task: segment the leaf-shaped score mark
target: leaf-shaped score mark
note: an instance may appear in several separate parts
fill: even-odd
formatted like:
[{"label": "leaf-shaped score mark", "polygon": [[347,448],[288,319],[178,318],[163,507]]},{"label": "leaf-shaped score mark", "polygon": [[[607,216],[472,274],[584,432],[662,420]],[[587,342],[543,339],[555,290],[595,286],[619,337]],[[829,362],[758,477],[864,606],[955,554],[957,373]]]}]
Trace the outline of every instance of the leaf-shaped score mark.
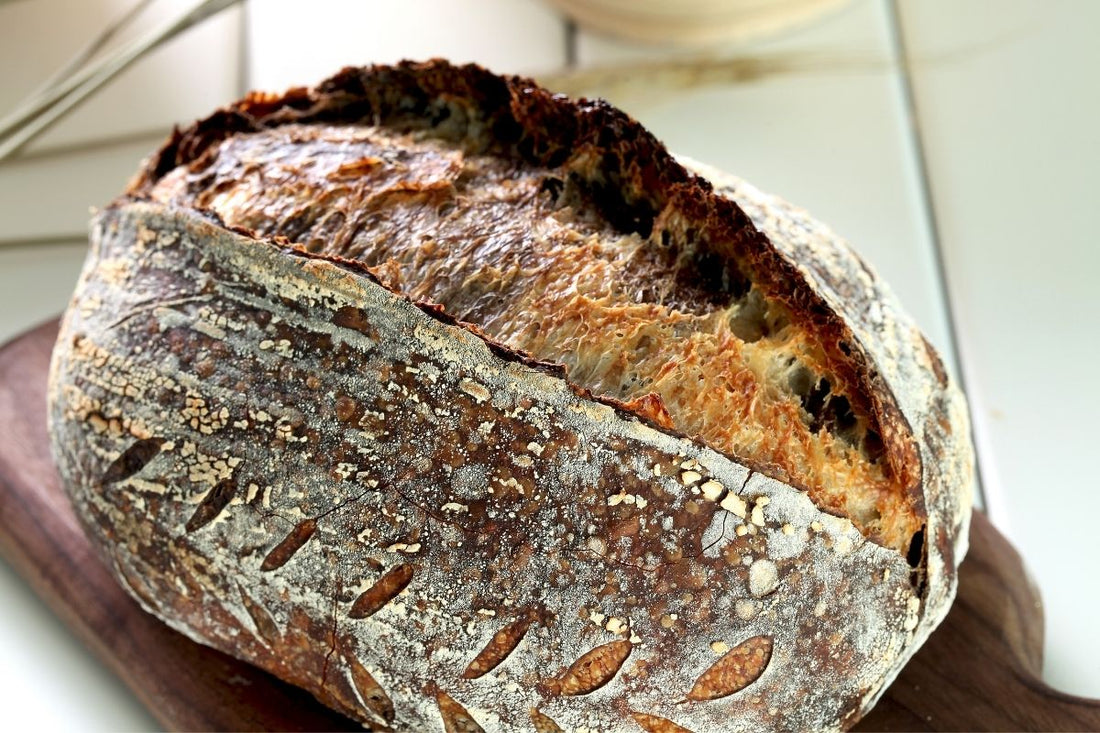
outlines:
[{"label": "leaf-shaped score mark", "polygon": [[235,496],[237,489],[236,482],[232,479],[225,479],[209,490],[186,524],[185,529],[187,533],[194,532],[213,521],[225,508]]},{"label": "leaf-shaped score mark", "polygon": [[693,701],[703,701],[719,699],[732,694],[746,687],[758,679],[768,666],[772,654],[773,642],[771,637],[762,635],[749,638],[725,654],[699,677],[691,690],[687,695],[687,699]]},{"label": "leaf-shaped score mark", "polygon": [[530,612],[523,617],[496,632],[484,649],[472,660],[461,676],[465,679],[477,679],[492,670],[507,658],[521,641],[535,619],[535,614]]},{"label": "leaf-shaped score mark", "polygon": [[165,441],[160,438],[139,439],[119,455],[106,469],[101,479],[103,484],[111,484],[127,479],[140,471],[155,457],[159,454]]},{"label": "leaf-shaped score mark", "polygon": [[353,683],[363,699],[367,707],[387,724],[392,724],[395,718],[395,710],[393,702],[387,693],[359,660],[353,656],[345,655],[350,670]]},{"label": "leaf-shaped score mark", "polygon": [[265,607],[246,593],[238,583],[238,590],[244,606],[252,620],[261,638],[271,645],[277,644],[281,637],[277,623]]},{"label": "leaf-shaped score mark", "polygon": [[556,689],[561,695],[574,696],[587,694],[605,685],[613,679],[632,651],[632,644],[624,639],[599,646],[582,655],[557,681]]},{"label": "leaf-shaped score mark", "polygon": [[648,733],[693,733],[688,729],[683,727],[663,717],[636,712],[631,715],[637,724]]},{"label": "leaf-shaped score mark", "polygon": [[531,708],[530,713],[531,720],[536,732],[537,733],[564,733],[564,730],[553,720],[536,708]]},{"label": "leaf-shaped score mark", "polygon": [[444,725],[445,733],[484,733],[484,729],[477,723],[465,708],[447,693],[440,690],[437,694],[437,702]]},{"label": "leaf-shaped score mark", "polygon": [[318,527],[315,519],[308,519],[301,522],[277,545],[267,555],[261,565],[260,570],[266,572],[280,568],[288,562],[293,556],[312,536]]},{"label": "leaf-shaped score mark", "polygon": [[349,617],[355,619],[367,618],[375,613],[404,590],[411,581],[415,569],[409,564],[402,564],[391,569],[355,600],[349,612]]}]

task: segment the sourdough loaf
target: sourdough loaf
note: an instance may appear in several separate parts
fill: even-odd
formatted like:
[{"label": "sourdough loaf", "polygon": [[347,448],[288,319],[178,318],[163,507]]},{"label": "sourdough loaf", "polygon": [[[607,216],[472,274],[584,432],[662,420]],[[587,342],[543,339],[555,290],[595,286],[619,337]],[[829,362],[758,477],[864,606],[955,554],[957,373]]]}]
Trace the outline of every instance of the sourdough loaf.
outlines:
[{"label": "sourdough loaf", "polygon": [[965,406],[934,351],[867,265],[830,231],[804,213],[731,177],[673,157],[635,121],[605,103],[565,100],[524,79],[438,62],[345,70],[315,88],[249,97],[171,137],[120,197],[93,221],[89,256],[61,330],[51,369],[50,416],[55,458],[82,522],[122,583],[146,609],[189,636],[263,667],[378,730],[689,730],[832,729],[850,726],[867,710],[948,610],[966,540],[973,466]]}]

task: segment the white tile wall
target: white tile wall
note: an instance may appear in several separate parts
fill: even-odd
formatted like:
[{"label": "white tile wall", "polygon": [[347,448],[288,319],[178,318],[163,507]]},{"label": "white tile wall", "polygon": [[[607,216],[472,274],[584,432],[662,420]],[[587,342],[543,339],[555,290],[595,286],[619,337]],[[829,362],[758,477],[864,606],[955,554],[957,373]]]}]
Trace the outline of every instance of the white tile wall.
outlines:
[{"label": "white tile wall", "polygon": [[1046,611],[1046,675],[1055,686],[1100,698],[1100,635],[1094,631],[1099,594],[1095,522],[1100,513],[1095,466],[1100,394],[1091,371],[1100,361],[1100,292],[1095,281],[1100,262],[1096,225],[1100,187],[1100,47],[1094,37],[1100,22],[1100,3],[1084,0],[967,0],[908,0],[901,4],[931,185],[976,421],[989,439],[987,461],[997,472],[987,480],[991,504],[1004,506],[998,517],[1024,556],[1041,589]]},{"label": "white tile wall", "polygon": [[42,239],[74,238],[83,236],[86,231],[90,207],[105,205],[120,193],[145,156],[158,148],[165,136],[159,135],[139,137],[117,144],[72,150],[63,154],[48,154],[0,162],[0,243]]},{"label": "white tile wall", "polygon": [[[191,29],[139,60],[26,148],[27,158],[0,162],[0,242],[80,236],[85,232],[88,206],[106,204],[121,190],[143,156],[152,151],[175,123],[186,123],[239,96],[241,77],[241,9],[233,8]],[[137,0],[24,0],[0,4],[0,117],[5,116]],[[110,50],[140,36],[196,4],[194,0],[155,0],[128,28],[107,45]]]},{"label": "white tile wall", "polygon": [[64,308],[75,286],[87,247],[85,239],[47,245],[27,246],[0,246],[0,340],[1,344],[32,326],[57,316]]},{"label": "white tile wall", "polygon": [[316,83],[346,65],[396,62],[404,59],[423,60],[441,55],[455,62],[477,62],[501,73],[524,73],[559,67],[565,60],[565,29],[557,13],[538,0],[405,0],[401,2],[359,2],[355,0],[312,0],[309,13],[302,12],[301,0],[252,0],[247,7],[248,65],[252,87],[271,90]]},{"label": "white tile wall", "polygon": [[[176,121],[192,119],[238,96],[240,73],[240,9],[230,9],[170,41],[130,67],[27,149],[40,150],[158,130],[167,132]],[[0,88],[0,117],[71,59],[106,26],[135,4],[136,0],[25,0],[0,3],[0,68],[4,71]],[[131,30],[111,42],[111,49],[144,33],[195,4],[195,0],[156,0],[134,23]]]}]

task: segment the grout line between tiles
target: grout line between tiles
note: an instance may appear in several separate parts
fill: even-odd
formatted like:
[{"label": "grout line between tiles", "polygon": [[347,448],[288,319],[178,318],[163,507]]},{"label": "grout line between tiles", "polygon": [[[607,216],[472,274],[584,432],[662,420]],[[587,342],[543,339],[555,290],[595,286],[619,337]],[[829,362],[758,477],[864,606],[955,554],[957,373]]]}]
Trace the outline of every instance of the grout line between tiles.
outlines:
[{"label": "grout line between tiles", "polygon": [[572,69],[576,68],[578,63],[578,28],[576,22],[570,18],[564,19],[565,29],[565,64],[567,68]]},{"label": "grout line between tiles", "polygon": [[252,6],[251,0],[247,0],[239,5],[238,16],[238,46],[237,50],[238,70],[236,83],[238,98],[242,98],[247,94],[251,87],[252,70],[250,61],[251,55],[251,36],[249,20]]},{"label": "grout line between tiles", "polygon": [[998,519],[1003,519],[999,501],[995,500],[992,508],[989,501],[990,493],[997,493],[990,484],[993,472],[987,462],[991,460],[981,431],[973,418],[975,404],[968,391],[968,384],[972,384],[958,334],[958,327],[944,255],[942,235],[934,201],[926,148],[920,123],[918,103],[913,85],[909,52],[901,24],[899,0],[885,0],[892,46],[897,57],[898,78],[908,125],[908,136],[912,145],[926,220],[928,225],[935,271],[940,287],[940,296],[945,309],[948,337],[953,354],[960,388],[968,397],[972,413],[971,433],[975,448],[976,490],[982,506],[992,518],[995,513]]},{"label": "grout line between tiles", "polygon": [[17,251],[34,250],[49,247],[74,246],[87,247],[87,235],[82,233],[70,235],[35,237],[6,240],[0,239],[0,254]]},{"label": "grout line between tiles", "polygon": [[148,141],[158,144],[166,138],[172,129],[168,125],[130,133],[108,136],[86,141],[63,144],[16,155],[0,163],[0,171],[22,164],[31,163],[77,154],[93,152]]}]

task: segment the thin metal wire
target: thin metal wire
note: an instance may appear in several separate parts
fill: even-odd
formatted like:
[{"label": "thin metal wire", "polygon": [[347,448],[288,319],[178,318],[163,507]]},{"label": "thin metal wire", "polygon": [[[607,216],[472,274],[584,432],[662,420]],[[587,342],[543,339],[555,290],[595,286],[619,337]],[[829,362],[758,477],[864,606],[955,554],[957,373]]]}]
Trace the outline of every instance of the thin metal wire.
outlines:
[{"label": "thin metal wire", "polygon": [[79,52],[35,89],[16,107],[16,111],[33,108],[35,104],[55,86],[75,73],[97,54],[103,47],[156,0],[138,0],[111,23]]},{"label": "thin metal wire", "polygon": [[100,61],[80,69],[47,91],[31,106],[14,112],[0,122],[0,162],[12,155],[75,108],[89,96],[146,54],[180,33],[236,4],[240,0],[203,0],[177,17],[142,37],[128,44]]},{"label": "thin metal wire", "polygon": [[[892,37],[898,55],[899,81],[908,119],[910,136],[913,143],[921,193],[926,209],[935,271],[940,284],[941,295],[946,317],[947,335],[954,358],[960,388],[965,394],[967,390],[967,370],[958,334],[957,315],[953,302],[943,248],[943,238],[933,196],[927,153],[921,128],[916,94],[913,88],[909,50],[902,30],[897,0],[886,3]],[[988,457],[981,452],[981,440],[975,440],[976,464],[976,490],[982,507],[990,514],[989,498],[990,490],[989,472],[985,465]]]}]

